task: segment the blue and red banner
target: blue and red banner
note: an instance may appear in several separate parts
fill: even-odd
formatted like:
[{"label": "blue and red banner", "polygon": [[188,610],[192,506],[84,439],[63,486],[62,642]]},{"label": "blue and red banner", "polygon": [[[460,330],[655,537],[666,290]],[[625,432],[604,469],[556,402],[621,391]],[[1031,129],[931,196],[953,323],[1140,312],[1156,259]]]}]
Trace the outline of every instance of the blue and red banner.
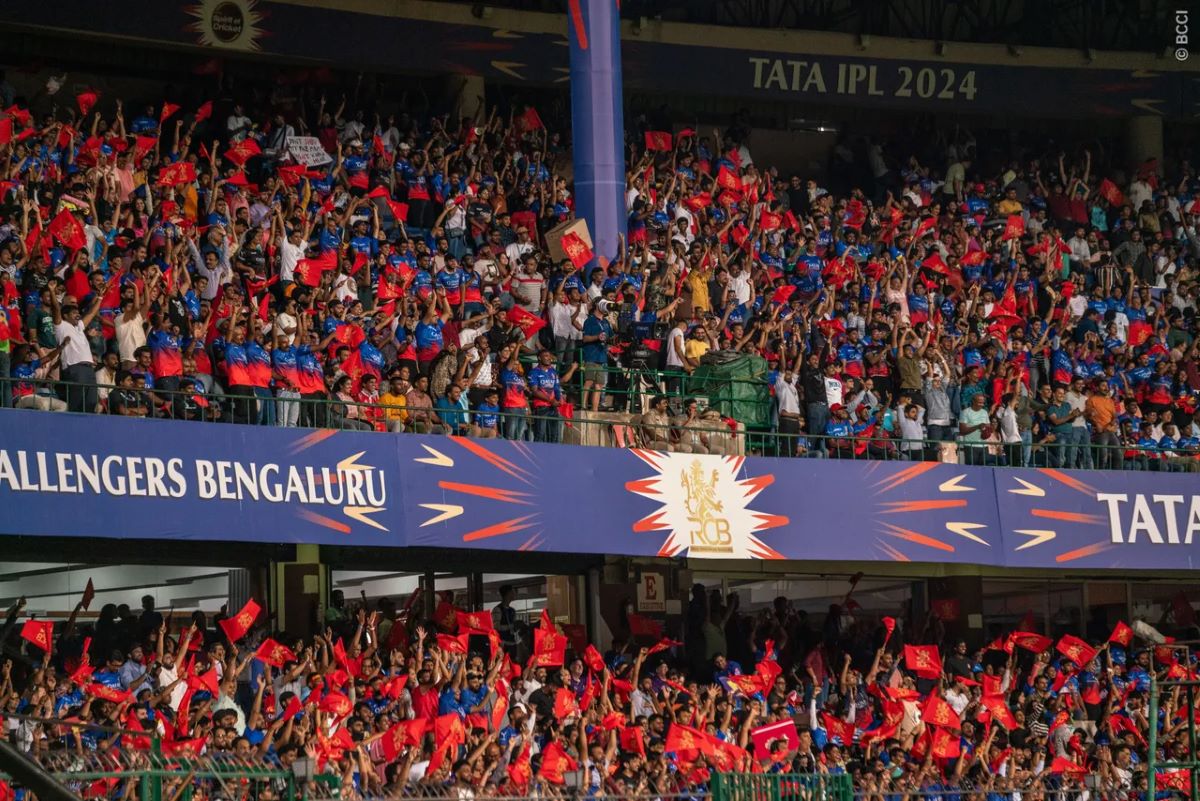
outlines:
[{"label": "blue and red banner", "polygon": [[730,457],[460,438],[125,419],[12,410],[0,412],[0,534],[454,548],[704,558],[966,563],[1002,567],[1181,570],[1200,565],[1200,487],[1193,474],[986,468],[927,462],[886,462]]}]

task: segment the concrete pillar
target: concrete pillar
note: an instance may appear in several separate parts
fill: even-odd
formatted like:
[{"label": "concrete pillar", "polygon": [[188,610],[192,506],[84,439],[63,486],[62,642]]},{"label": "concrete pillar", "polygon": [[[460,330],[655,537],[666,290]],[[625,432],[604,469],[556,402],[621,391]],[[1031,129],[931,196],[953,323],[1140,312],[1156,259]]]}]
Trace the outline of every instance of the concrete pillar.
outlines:
[{"label": "concrete pillar", "polygon": [[1158,159],[1161,165],[1163,154],[1163,117],[1152,115],[1130,117],[1126,129],[1126,144],[1130,175],[1135,174],[1140,165],[1150,159]]},{"label": "concrete pillar", "polygon": [[486,104],[485,82],[482,76],[474,75],[449,75],[446,80],[446,93],[450,102],[452,119],[464,117],[474,118],[479,108],[485,109],[484,116],[486,120]]},{"label": "concrete pillar", "polygon": [[616,255],[619,235],[625,234],[627,224],[624,202],[625,181],[623,109],[619,9],[614,0],[573,0],[567,22],[569,43],[576,213],[586,220],[596,256],[610,260]]}]

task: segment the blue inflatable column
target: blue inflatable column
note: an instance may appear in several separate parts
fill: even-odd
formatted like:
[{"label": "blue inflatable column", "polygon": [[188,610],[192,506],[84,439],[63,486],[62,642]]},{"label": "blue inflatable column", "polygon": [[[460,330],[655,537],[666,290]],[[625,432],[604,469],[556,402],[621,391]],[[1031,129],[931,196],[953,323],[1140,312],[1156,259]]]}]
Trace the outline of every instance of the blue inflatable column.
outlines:
[{"label": "blue inflatable column", "polygon": [[568,0],[568,35],[570,43],[570,85],[571,89],[576,213],[587,221],[596,254],[611,260],[617,253],[619,235],[625,234],[627,221],[624,202],[625,178],[620,31],[618,0]]}]

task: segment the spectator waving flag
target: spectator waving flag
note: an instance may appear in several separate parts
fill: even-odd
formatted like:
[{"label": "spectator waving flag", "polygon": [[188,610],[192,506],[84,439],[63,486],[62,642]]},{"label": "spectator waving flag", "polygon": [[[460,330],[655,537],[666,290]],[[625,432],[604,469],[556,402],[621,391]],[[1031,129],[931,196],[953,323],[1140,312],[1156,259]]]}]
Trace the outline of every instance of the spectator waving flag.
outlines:
[{"label": "spectator waving flag", "polygon": [[1001,239],[1003,241],[1014,239],[1018,239],[1024,235],[1025,231],[1025,222],[1021,215],[1017,214],[1008,216]]},{"label": "spectator waving flag", "polygon": [[941,675],[942,669],[941,657],[937,645],[909,645],[905,644],[903,653],[906,667],[918,675],[925,678],[936,678]]},{"label": "spectator waving flag", "polygon": [[1099,194],[1112,206],[1118,208],[1126,205],[1126,198],[1119,188],[1110,180],[1106,178],[1100,182],[1098,189]]},{"label": "spectator waving flag", "polygon": [[573,265],[578,269],[584,268],[593,258],[594,254],[578,233],[572,231],[563,235],[560,243],[563,250],[567,255]]},{"label": "spectator waving flag", "polygon": [[173,115],[180,109],[180,105],[167,102],[164,102],[161,111],[159,121],[160,125]]},{"label": "spectator waving flag", "polygon": [[244,166],[249,159],[262,153],[262,151],[257,142],[251,138],[246,138],[234,144],[225,152],[224,157],[240,167]]},{"label": "spectator waving flag", "polygon": [[212,101],[205,101],[197,110],[194,117],[194,122],[198,124],[211,117],[213,108]]},{"label": "spectator waving flag", "polygon": [[86,237],[82,223],[67,209],[62,209],[50,223],[47,230],[53,237],[65,247],[72,251],[78,250],[86,246]]},{"label": "spectator waving flag", "polygon": [[546,128],[536,109],[532,107],[528,107],[519,118],[520,124],[524,131],[531,131]]},{"label": "spectator waving flag", "polygon": [[76,99],[81,117],[86,117],[97,102],[99,98],[99,94],[95,89],[89,88],[76,95]]},{"label": "spectator waving flag", "polygon": [[529,312],[519,306],[513,306],[507,313],[506,318],[509,322],[515,325],[520,329],[527,340],[535,335],[546,325],[546,321],[540,317]]}]

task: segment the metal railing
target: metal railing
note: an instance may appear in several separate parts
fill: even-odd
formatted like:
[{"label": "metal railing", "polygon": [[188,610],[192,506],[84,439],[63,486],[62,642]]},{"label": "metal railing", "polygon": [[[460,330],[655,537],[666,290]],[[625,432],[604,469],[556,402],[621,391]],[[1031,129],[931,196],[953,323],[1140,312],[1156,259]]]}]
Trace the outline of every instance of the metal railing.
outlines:
[{"label": "metal railing", "polygon": [[305,428],[328,428],[369,432],[453,434],[469,437],[642,448],[680,452],[875,461],[932,461],[981,466],[1132,470],[1158,472],[1200,472],[1200,452],[1190,449],[1147,448],[1134,444],[1112,445],[1044,440],[1030,443],[970,440],[960,437],[906,439],[872,426],[867,433],[846,436],[750,430],[708,418],[685,420],[676,415],[667,424],[642,414],[595,414],[564,405],[502,410],[398,406],[314,394],[305,396],[277,394],[265,388],[257,395],[194,391],[190,389],[125,389],[109,384],[90,385],[60,381],[10,377],[0,380],[0,387],[13,389],[16,408],[119,415],[124,399],[125,416]]},{"label": "metal railing", "polygon": [[845,773],[795,774],[763,774],[717,773],[712,776],[712,801],[853,801],[854,789],[850,775]]}]

